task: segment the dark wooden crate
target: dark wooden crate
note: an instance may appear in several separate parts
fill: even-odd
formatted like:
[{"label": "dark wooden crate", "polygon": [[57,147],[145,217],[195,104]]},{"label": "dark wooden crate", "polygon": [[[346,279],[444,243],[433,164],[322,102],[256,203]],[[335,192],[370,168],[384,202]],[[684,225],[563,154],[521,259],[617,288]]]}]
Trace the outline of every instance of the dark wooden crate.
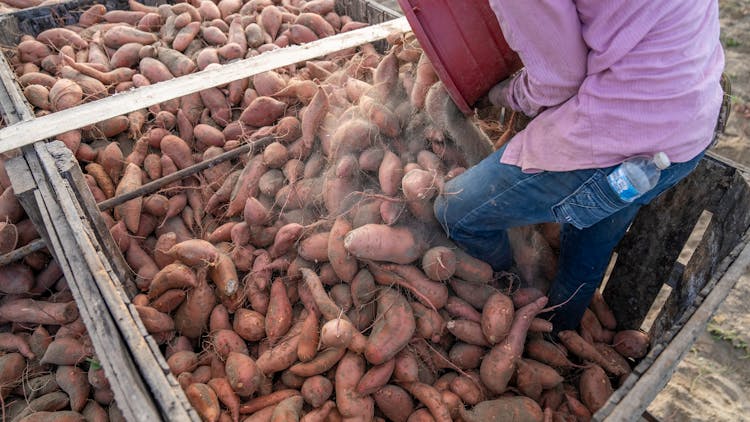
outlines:
[{"label": "dark wooden crate", "polygon": [[[69,0],[54,4],[28,8],[0,15],[0,46],[12,46],[17,44],[22,35],[31,35],[36,36],[44,30],[77,23],[79,17],[88,7],[94,4],[104,4],[108,10],[123,10],[128,9],[128,0],[106,0],[102,1],[92,0]],[[140,0],[140,2],[150,6],[166,3],[162,0]]]}]

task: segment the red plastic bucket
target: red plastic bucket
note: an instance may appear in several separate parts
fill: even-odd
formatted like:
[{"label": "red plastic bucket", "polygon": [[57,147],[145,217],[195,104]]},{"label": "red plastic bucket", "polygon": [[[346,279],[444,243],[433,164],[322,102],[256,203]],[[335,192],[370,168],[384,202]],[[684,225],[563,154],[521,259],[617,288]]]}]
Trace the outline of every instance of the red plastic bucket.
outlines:
[{"label": "red plastic bucket", "polygon": [[471,106],[494,86],[522,67],[521,59],[510,49],[505,40],[496,17],[487,0],[398,0],[423,50],[431,61],[436,72],[459,109],[466,114],[472,114]]}]

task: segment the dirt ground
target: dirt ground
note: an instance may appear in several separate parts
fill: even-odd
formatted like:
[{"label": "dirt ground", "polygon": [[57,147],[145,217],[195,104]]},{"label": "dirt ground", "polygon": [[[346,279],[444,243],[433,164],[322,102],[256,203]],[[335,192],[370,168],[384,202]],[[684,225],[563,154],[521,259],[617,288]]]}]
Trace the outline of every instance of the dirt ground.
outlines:
[{"label": "dirt ground", "polygon": [[[697,341],[687,356],[681,363],[667,386],[649,407],[649,412],[662,421],[750,421],[750,299],[750,278],[747,273],[738,283],[717,312],[706,331]],[[719,0],[723,39],[726,55],[726,73],[731,77],[733,92],[733,109],[726,132],[715,147],[714,152],[750,167],[750,0]]]},{"label": "dirt ground", "polygon": [[[750,299],[750,275],[739,280],[735,288],[720,308],[706,331],[700,337],[680,365],[669,383],[652,403],[648,410],[659,421],[750,421]],[[726,132],[714,148],[714,152],[750,167],[750,0],[719,0],[722,29],[721,37],[726,53],[726,72],[731,78],[733,90],[733,108]],[[395,0],[380,0],[381,4],[400,10]]]}]

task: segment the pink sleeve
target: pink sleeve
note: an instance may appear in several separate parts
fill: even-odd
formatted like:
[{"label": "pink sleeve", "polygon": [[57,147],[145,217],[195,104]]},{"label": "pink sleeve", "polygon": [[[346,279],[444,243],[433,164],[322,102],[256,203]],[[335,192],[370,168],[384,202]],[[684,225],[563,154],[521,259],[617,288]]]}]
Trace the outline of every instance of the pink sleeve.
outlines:
[{"label": "pink sleeve", "polygon": [[575,4],[572,0],[489,0],[497,17],[504,35],[510,47],[518,53],[525,66],[510,83],[507,102],[513,109],[530,116],[537,114],[544,107],[551,107],[561,104],[576,94],[586,74],[588,50],[582,36],[581,26]]}]

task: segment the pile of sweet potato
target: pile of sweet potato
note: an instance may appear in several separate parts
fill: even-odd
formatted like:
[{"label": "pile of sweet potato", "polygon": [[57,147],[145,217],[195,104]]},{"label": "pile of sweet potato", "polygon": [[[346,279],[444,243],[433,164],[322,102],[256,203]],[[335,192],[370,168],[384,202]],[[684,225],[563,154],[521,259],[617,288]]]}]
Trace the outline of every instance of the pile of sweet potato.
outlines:
[{"label": "pile of sweet potato", "polygon": [[[138,87],[152,84],[294,44],[300,44],[366,26],[346,16],[339,16],[334,10],[335,0],[293,1],[273,2],[269,0],[222,0],[218,2],[203,0],[151,7],[130,0],[130,10],[108,10],[101,3],[90,7],[80,15],[78,24],[48,29],[35,36],[23,35],[15,48],[7,51],[25,95],[38,116],[69,108],[79,104]],[[231,108],[247,107],[253,98],[244,95],[249,84],[244,80],[229,84],[229,96],[218,96],[214,90],[207,91],[187,105],[175,100],[108,120],[83,129],[58,136],[81,160],[92,161],[96,152],[81,139],[109,138],[121,135],[126,138],[139,139],[147,120],[156,122],[157,126],[168,129],[177,128],[182,139],[193,140],[193,127],[199,122],[204,103],[210,111],[211,118],[227,124]],[[306,84],[293,91],[286,91],[289,95],[311,95],[314,88]],[[199,129],[197,135],[214,136]],[[269,89],[275,89],[274,81],[270,81]],[[341,55],[352,54],[342,50]]]},{"label": "pile of sweet potato", "polygon": [[[148,332],[163,346],[167,362],[203,420],[426,420],[587,420],[648,349],[648,337],[636,331],[617,331],[616,320],[598,295],[578,332],[563,332],[554,343],[542,335],[552,329],[549,322],[536,316],[545,309],[546,299],[537,289],[519,289],[514,276],[494,273],[488,264],[466,255],[444,236],[431,209],[435,197],[444,191],[444,182],[468,168],[466,153],[452,141],[483,137],[456,109],[413,37],[392,36],[390,50],[382,56],[371,45],[270,72],[168,102],[61,136],[80,161],[95,198],[100,201],[130,192],[147,183],[251,142],[264,140],[264,148],[169,184],[157,193],[128,201],[102,214],[143,292],[132,299]],[[347,29],[328,1],[222,1],[217,4],[206,1],[106,15],[93,8],[82,15],[81,27],[31,39],[13,60],[26,93],[39,114],[53,112],[111,92],[160,81],[297,40],[304,26],[316,34],[311,11],[336,30]],[[527,230],[549,252],[555,231]],[[519,264],[524,282],[539,287],[539,273]],[[543,277],[555,268],[547,253],[534,255],[545,259]],[[516,254],[535,250],[515,236]],[[127,66],[113,65],[128,52]],[[250,39],[259,29],[262,35],[254,47]],[[190,38],[174,49],[181,34]]]},{"label": "pile of sweet potato", "polygon": [[[94,353],[84,325],[60,267],[46,252],[40,251],[27,256],[24,260],[0,267],[0,401],[2,405],[1,420],[22,421],[57,420],[62,421],[110,421],[124,420],[114,401],[114,396]],[[4,199],[0,203],[0,217],[6,222],[0,223],[0,238],[3,244],[0,253],[8,253],[8,244],[23,244],[38,236],[28,220],[14,221],[3,206],[9,201]]]}]

